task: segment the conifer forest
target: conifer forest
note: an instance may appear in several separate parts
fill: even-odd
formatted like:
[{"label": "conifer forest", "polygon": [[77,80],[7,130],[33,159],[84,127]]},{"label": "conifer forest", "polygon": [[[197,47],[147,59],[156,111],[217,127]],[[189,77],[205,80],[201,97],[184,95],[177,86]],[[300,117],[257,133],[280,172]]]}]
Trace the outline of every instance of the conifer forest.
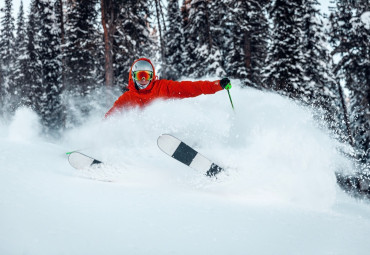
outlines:
[{"label": "conifer forest", "polygon": [[[317,0],[118,0],[31,0],[29,6],[20,5],[19,10],[14,10],[13,0],[2,0],[6,2],[0,12],[0,118],[3,122],[10,119],[19,106],[29,107],[39,115],[45,134],[56,136],[61,131],[79,124],[89,115],[93,104],[111,105],[114,101],[112,96],[124,92],[127,86],[129,69],[134,60],[140,57],[150,58],[156,66],[156,72],[160,79],[177,80],[183,78],[200,79],[204,77],[240,79],[243,86],[280,94],[319,112],[318,117],[325,122],[335,138],[353,147],[353,157],[365,167],[364,171],[369,171],[370,157],[370,0],[332,0],[329,14],[323,14]],[[97,95],[102,99],[98,102],[93,100]]]}]

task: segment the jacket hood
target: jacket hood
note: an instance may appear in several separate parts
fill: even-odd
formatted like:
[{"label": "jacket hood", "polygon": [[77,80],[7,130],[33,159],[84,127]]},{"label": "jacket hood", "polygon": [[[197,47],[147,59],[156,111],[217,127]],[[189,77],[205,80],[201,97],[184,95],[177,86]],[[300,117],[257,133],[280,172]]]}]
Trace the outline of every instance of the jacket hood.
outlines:
[{"label": "jacket hood", "polygon": [[156,79],[155,69],[153,65],[150,60],[151,59],[144,58],[140,58],[136,60],[135,60],[132,65],[129,72],[129,77],[128,88],[130,91],[134,91],[139,92],[135,85],[135,81],[133,80],[132,73],[132,69],[135,63],[141,60],[142,60],[146,61],[150,63],[153,69],[153,78],[149,84],[145,89],[141,89],[140,92],[149,91],[151,90],[154,84],[154,82]]}]

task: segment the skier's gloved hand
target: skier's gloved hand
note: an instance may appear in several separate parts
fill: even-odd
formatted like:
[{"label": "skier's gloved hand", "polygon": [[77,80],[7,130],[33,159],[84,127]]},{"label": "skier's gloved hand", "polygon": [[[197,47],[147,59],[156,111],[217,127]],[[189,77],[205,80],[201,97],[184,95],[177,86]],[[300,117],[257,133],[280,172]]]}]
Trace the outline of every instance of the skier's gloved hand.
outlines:
[{"label": "skier's gloved hand", "polygon": [[220,85],[223,89],[230,90],[232,86],[230,80],[227,78],[222,78],[224,79],[220,80]]}]

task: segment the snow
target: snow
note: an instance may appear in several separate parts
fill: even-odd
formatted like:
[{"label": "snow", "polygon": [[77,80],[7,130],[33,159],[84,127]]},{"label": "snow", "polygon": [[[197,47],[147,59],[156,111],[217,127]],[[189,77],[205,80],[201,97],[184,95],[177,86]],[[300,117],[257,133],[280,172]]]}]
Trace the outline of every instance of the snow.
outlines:
[{"label": "snow", "polygon": [[[340,190],[335,181],[334,171],[341,169],[351,170],[352,164],[336,152],[337,143],[313,121],[311,112],[280,96],[251,89],[239,89],[239,81],[233,81],[231,94],[236,109],[233,113],[226,91],[221,91],[216,94],[181,100],[158,101],[143,110],[135,109],[125,112],[106,121],[101,120],[106,109],[101,109],[84,125],[64,133],[62,139],[55,141],[40,136],[41,128],[36,115],[27,108],[19,109],[10,125],[0,121],[0,254],[237,254],[367,254],[370,247],[368,239],[370,232],[370,207],[368,201],[351,198]],[[217,179],[211,179],[173,160],[157,148],[156,139],[163,133],[173,134],[228,170]],[[108,163],[105,168],[77,171],[69,166],[64,152],[76,149]]]},{"label": "snow", "polygon": [[318,1],[320,5],[319,7],[322,13],[325,14],[330,14],[330,7],[333,7],[333,3],[331,2],[329,1],[331,0],[320,0]]},{"label": "snow", "polygon": [[361,15],[360,19],[361,17],[361,21],[366,25],[364,25],[366,29],[370,29],[370,12],[368,11],[369,12],[365,12]]}]

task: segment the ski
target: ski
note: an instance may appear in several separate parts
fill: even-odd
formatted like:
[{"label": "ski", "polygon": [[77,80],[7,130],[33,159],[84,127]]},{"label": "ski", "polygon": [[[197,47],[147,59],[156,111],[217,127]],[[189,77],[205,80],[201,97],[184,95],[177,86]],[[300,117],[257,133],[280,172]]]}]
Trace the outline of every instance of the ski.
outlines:
[{"label": "ski", "polygon": [[205,173],[205,175],[211,177],[216,175],[225,169],[217,165],[207,158],[202,155],[192,148],[177,138],[168,134],[164,134],[158,137],[157,143],[158,147],[165,153],[173,158],[190,167],[198,171]]},{"label": "ski", "polygon": [[79,170],[86,169],[92,166],[98,166],[103,164],[104,163],[100,161],[84,154],[76,151],[68,153],[68,160],[71,166]]}]

